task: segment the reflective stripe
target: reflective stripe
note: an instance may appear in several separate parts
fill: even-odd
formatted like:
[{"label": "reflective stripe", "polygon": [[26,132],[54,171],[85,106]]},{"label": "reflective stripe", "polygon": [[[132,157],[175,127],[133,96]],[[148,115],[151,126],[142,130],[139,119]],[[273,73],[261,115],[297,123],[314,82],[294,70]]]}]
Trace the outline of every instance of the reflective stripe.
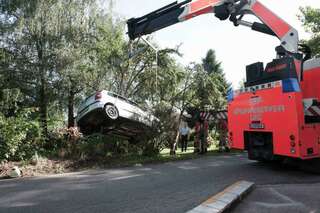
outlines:
[{"label": "reflective stripe", "polygon": [[320,116],[320,103],[316,100],[318,99],[305,99],[303,100],[305,115],[308,116]]},{"label": "reflective stripe", "polygon": [[211,121],[220,120],[227,120],[228,116],[227,115],[227,111],[223,111],[221,112],[217,112],[214,114],[209,113],[211,112],[200,112],[200,118],[204,119],[205,120]]},{"label": "reflective stripe", "polygon": [[310,112],[313,116],[320,116],[320,108],[317,106],[313,106],[311,107],[306,111]]},{"label": "reflective stripe", "polygon": [[320,114],[320,110],[319,106],[313,106],[312,108],[319,116]]}]

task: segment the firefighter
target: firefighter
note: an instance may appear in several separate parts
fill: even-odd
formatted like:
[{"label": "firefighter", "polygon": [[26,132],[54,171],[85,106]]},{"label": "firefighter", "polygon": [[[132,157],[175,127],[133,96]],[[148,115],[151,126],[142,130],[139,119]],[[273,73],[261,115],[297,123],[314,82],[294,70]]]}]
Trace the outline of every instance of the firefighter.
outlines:
[{"label": "firefighter", "polygon": [[221,119],[222,120],[219,120],[218,124],[219,140],[219,152],[222,152],[224,150],[227,152],[231,151],[230,150],[227,140],[228,134],[228,130],[227,123],[226,121]]},{"label": "firefighter", "polygon": [[195,150],[195,152],[202,154],[206,153],[207,151],[207,139],[208,135],[209,123],[203,116],[200,116],[198,121],[197,121],[195,130],[196,130]]},{"label": "firefighter", "polygon": [[198,120],[195,125],[195,133],[194,148],[194,153],[199,153],[200,151],[200,139],[199,135],[200,129],[200,123]]}]

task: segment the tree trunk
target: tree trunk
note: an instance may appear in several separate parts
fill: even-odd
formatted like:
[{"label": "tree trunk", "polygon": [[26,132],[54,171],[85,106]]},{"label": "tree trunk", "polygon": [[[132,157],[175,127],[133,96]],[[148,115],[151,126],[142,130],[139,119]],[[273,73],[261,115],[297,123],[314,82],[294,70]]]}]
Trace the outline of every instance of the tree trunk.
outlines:
[{"label": "tree trunk", "polygon": [[41,131],[43,139],[44,139],[46,143],[48,139],[48,106],[47,87],[46,68],[46,64],[44,58],[43,40],[39,39],[36,44],[37,48],[37,52],[39,65],[38,69],[40,77],[39,94],[39,105],[40,111],[39,109],[40,123]]},{"label": "tree trunk", "polygon": [[178,129],[175,133],[175,138],[171,146],[170,155],[175,155],[176,153],[176,151],[179,140],[180,134]]},{"label": "tree trunk", "polygon": [[41,79],[39,95],[39,102],[40,111],[39,109],[40,117],[40,123],[42,134],[43,137],[46,142],[48,138],[48,100],[46,92],[46,82],[44,74],[44,70],[41,70]]},{"label": "tree trunk", "polygon": [[68,128],[75,127],[74,110],[74,106],[75,100],[74,102],[75,97],[75,93],[73,92],[72,88],[69,89],[68,102]]},{"label": "tree trunk", "polygon": [[176,128],[174,140],[171,146],[170,154],[173,155],[177,154],[176,153],[175,151],[176,151],[179,140],[180,134],[180,127],[184,111],[183,109],[180,113],[178,123],[177,130]]}]

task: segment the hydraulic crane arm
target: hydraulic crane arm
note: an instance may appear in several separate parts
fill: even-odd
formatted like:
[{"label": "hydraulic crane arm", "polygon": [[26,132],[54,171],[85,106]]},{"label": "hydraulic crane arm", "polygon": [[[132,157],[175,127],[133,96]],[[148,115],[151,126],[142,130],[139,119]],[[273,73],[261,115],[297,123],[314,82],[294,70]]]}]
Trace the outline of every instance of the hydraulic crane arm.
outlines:
[{"label": "hydraulic crane arm", "polygon": [[[228,19],[233,22],[235,26],[242,25],[250,27],[253,30],[278,37],[281,42],[281,46],[287,51],[293,53],[298,53],[298,45],[299,39],[297,30],[292,27],[267,8],[257,0],[187,0],[179,3],[175,2],[170,4],[146,15],[138,18],[133,18],[128,20],[128,33],[131,40],[141,36],[146,35],[175,24],[181,22],[188,20],[203,14],[214,13],[216,17],[222,20]],[[257,22],[251,23],[241,19],[247,14],[251,14],[257,17],[262,23]]]}]

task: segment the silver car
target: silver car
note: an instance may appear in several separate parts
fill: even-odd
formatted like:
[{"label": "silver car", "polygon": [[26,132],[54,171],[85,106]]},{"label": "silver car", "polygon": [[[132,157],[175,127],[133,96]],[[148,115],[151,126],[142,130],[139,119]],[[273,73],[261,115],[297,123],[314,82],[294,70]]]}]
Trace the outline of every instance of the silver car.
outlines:
[{"label": "silver car", "polygon": [[90,134],[95,132],[99,132],[107,134],[118,135],[118,136],[132,139],[150,129],[154,122],[158,120],[157,118],[153,116],[151,112],[140,107],[134,102],[117,94],[104,90],[95,93],[87,98],[79,107],[76,120],[81,132],[84,134]]}]

